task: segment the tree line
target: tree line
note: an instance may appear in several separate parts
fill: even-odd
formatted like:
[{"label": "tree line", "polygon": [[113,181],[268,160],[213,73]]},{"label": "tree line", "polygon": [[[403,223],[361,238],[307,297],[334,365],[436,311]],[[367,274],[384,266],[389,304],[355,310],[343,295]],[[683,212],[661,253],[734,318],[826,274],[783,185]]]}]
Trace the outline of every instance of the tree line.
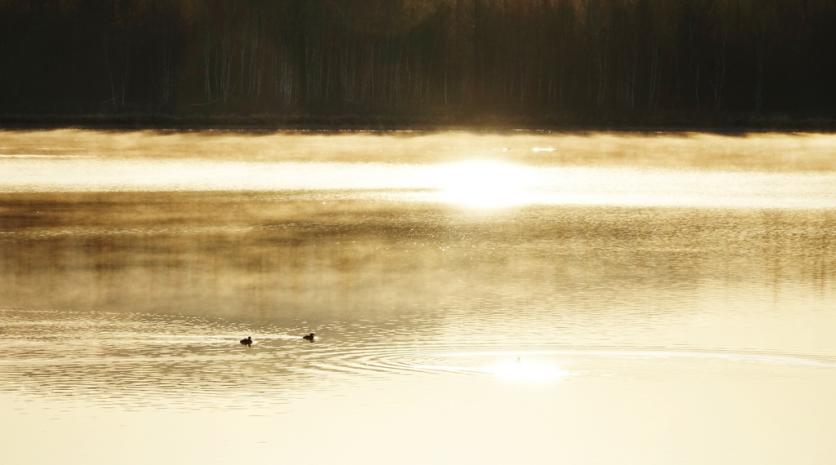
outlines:
[{"label": "tree line", "polygon": [[611,114],[634,115],[761,113],[833,117],[836,108],[836,4],[831,0],[113,0],[0,0],[0,113],[26,115],[79,115],[88,114],[325,116],[380,115],[415,117],[442,115],[465,118],[469,115],[525,116],[537,119]]}]

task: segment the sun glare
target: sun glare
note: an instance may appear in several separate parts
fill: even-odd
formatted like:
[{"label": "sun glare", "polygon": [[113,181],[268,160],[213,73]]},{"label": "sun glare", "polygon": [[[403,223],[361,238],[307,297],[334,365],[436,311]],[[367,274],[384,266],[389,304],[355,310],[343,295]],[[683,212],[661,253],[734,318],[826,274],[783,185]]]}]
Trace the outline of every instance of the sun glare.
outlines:
[{"label": "sun glare", "polygon": [[569,373],[554,364],[534,361],[522,360],[518,358],[517,360],[502,361],[488,366],[483,370],[501,379],[515,382],[532,383],[546,383],[553,382],[568,375]]},{"label": "sun glare", "polygon": [[477,160],[441,165],[434,182],[438,190],[439,199],[443,202],[470,208],[486,209],[509,207],[533,202],[535,195],[534,186],[537,180],[536,171],[524,166],[505,162]]}]

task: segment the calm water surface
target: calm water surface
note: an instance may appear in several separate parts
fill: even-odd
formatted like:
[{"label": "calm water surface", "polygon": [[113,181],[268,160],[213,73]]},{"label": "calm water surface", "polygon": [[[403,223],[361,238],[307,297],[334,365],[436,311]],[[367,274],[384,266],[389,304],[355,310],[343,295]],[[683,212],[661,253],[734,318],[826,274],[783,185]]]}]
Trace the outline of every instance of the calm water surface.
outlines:
[{"label": "calm water surface", "polygon": [[[272,463],[334,463],[822,464],[836,461],[836,259],[836,136],[780,134],[737,136],[648,134],[287,133],[279,134],[62,131],[0,132],[0,425],[1,463],[229,463],[246,459]],[[312,345],[299,337],[311,330],[320,338]],[[250,349],[237,343],[247,334],[256,341]]]}]

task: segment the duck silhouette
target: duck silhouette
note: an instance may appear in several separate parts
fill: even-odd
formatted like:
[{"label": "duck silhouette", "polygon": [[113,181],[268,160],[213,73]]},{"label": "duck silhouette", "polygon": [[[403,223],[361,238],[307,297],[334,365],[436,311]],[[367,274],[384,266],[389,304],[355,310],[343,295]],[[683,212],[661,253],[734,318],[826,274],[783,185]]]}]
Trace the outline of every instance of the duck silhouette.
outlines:
[{"label": "duck silhouette", "polygon": [[240,344],[248,346],[251,346],[253,341],[252,340],[251,336],[247,336],[249,337],[240,340]]},{"label": "duck silhouette", "polygon": [[308,334],[301,337],[304,338],[302,339],[312,342],[314,342],[315,337],[315,333],[312,332]]}]

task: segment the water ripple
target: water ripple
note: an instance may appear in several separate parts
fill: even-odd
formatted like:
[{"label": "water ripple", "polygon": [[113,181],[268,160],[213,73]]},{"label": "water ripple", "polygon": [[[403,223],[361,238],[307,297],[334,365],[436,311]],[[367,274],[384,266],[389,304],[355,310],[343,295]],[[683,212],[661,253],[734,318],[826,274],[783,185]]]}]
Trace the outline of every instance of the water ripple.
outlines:
[{"label": "water ripple", "polygon": [[[681,359],[690,363],[707,362],[753,364],[803,368],[836,369],[836,358],[818,355],[659,347],[572,347],[545,340],[509,346],[498,341],[464,337],[449,341],[430,333],[408,334],[398,322],[336,322],[326,327],[323,338],[312,344],[300,339],[306,328],[266,324],[254,327],[221,320],[128,313],[6,310],[0,310],[0,333],[7,339],[0,360],[0,390],[54,398],[89,397],[108,405],[164,405],[187,408],[205,404],[230,406],[279,405],[310,390],[326,389],[335,383],[357,382],[370,377],[437,375],[539,377],[566,373],[561,366],[573,366],[593,360],[632,360],[647,364]],[[240,346],[237,339],[246,332],[256,339],[252,347]]]}]

